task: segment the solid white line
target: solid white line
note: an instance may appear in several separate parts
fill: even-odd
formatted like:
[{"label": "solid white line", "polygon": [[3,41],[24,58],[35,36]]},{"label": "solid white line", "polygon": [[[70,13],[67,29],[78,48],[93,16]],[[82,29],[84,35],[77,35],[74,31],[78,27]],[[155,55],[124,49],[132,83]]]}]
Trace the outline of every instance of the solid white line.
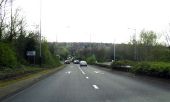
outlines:
[{"label": "solid white line", "polygon": [[91,85],[95,88],[93,89],[98,89],[100,88],[96,85]]},{"label": "solid white line", "polygon": [[86,79],[89,79],[89,77],[86,77]]},{"label": "solid white line", "polygon": [[78,67],[82,73],[83,74],[87,74],[79,67]]}]

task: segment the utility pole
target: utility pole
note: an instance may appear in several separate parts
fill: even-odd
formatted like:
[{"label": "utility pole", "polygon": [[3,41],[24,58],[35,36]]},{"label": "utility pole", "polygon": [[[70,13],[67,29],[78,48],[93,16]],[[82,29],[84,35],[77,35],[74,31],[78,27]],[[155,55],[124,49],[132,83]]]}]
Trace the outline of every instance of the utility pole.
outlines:
[{"label": "utility pole", "polygon": [[137,55],[137,47],[136,34],[136,29],[134,28],[127,28],[130,29],[134,30],[133,40],[134,42],[134,60],[137,61],[138,60]]},{"label": "utility pole", "polygon": [[9,39],[12,40],[13,30],[13,0],[11,0],[11,26],[10,30],[11,30]]},{"label": "utility pole", "polygon": [[40,23],[39,31],[40,35],[39,33],[40,44],[40,48],[39,52],[40,50],[39,54],[41,55],[39,55],[40,59],[39,58],[40,62],[40,67],[42,64],[42,57],[41,44],[41,36],[42,34],[41,29],[41,25],[42,21],[41,23],[42,10],[42,1],[40,0],[40,16],[39,14],[40,18],[39,25]]},{"label": "utility pole", "polygon": [[115,43],[115,39],[114,41],[114,63],[116,60],[116,50]]},{"label": "utility pole", "polygon": [[57,47],[57,41],[58,43],[57,38],[57,34],[56,36],[56,40],[55,47],[54,51],[55,49],[55,57],[57,54],[57,49],[56,51]]},{"label": "utility pole", "polygon": [[92,36],[90,32],[90,53],[92,56],[92,45],[91,36]]}]

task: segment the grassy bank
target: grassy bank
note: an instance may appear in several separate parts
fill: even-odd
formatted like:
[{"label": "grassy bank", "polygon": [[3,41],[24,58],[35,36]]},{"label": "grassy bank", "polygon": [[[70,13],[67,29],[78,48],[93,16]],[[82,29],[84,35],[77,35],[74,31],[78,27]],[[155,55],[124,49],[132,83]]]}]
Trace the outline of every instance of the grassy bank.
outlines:
[{"label": "grassy bank", "polygon": [[2,73],[5,75],[2,75],[7,77],[9,78],[5,78],[4,76],[4,78],[0,80],[0,87],[2,87],[15,83],[19,81],[24,80],[31,78],[37,77],[48,74],[48,73],[53,72],[62,68],[62,66],[55,68],[45,68],[33,67],[29,67],[18,70],[13,71],[15,72],[9,72],[9,71]]},{"label": "grassy bank", "polygon": [[134,73],[141,74],[143,74],[151,76],[163,77],[170,78],[170,63],[166,62],[140,62],[138,63],[133,67],[131,71]]},{"label": "grassy bank", "polygon": [[[4,68],[0,70],[0,80],[3,80],[14,79],[18,77],[21,77],[26,75],[35,73],[45,70],[49,69],[53,69],[55,67],[51,68],[41,68],[37,66],[24,66],[20,68]],[[60,65],[56,66],[57,67]]]},{"label": "grassy bank", "polygon": [[127,65],[133,66],[127,70],[131,72],[133,72],[131,73],[146,75],[159,77],[170,78],[170,63],[168,62],[154,62],[146,61],[148,62],[144,61],[140,62],[126,61],[115,61],[117,62],[113,62],[111,65],[111,68],[114,69],[119,70],[123,70],[123,71],[127,69],[126,67],[123,67]]}]

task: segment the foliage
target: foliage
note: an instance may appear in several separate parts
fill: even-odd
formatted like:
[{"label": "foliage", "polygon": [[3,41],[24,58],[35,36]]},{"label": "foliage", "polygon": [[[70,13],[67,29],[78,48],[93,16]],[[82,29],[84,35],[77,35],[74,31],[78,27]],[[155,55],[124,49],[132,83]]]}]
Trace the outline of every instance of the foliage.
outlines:
[{"label": "foliage", "polygon": [[140,62],[133,67],[132,72],[136,73],[149,75],[153,76],[166,77],[170,77],[170,63],[164,62]]},{"label": "foliage", "polygon": [[1,66],[0,70],[2,67],[6,67],[15,68],[17,66],[17,62],[16,53],[12,50],[12,46],[9,45],[11,44],[8,44],[0,42],[0,68]]},{"label": "foliage", "polygon": [[87,57],[87,59],[86,60],[88,64],[95,64],[96,63],[96,59],[95,55],[94,55]]},{"label": "foliage", "polygon": [[141,43],[147,46],[152,46],[156,44],[157,36],[155,32],[151,31],[146,31],[142,30],[140,36],[140,43]]},{"label": "foliage", "polygon": [[2,70],[0,70],[0,80],[3,79],[7,79],[8,78],[20,76],[25,75],[29,73],[33,73],[43,70],[42,68],[34,67],[28,67],[24,66],[20,68],[10,69],[12,68],[5,68]]},{"label": "foliage", "polygon": [[48,44],[49,43],[46,42],[42,43],[42,64],[44,64],[44,66],[55,67],[56,63],[52,55],[49,50],[48,45]]},{"label": "foliage", "polygon": [[[39,65],[41,61],[40,60],[40,46],[39,33],[36,26],[36,30],[28,31],[26,28],[26,22],[23,16],[21,16],[21,9],[13,9],[13,7],[10,8],[14,10],[13,15],[6,15],[8,8],[6,8],[8,2],[6,1],[8,0],[4,0],[0,2],[0,46],[0,70],[4,70],[2,68],[8,69],[9,68],[17,69],[21,66],[19,65],[33,65],[31,64]],[[42,39],[42,65],[45,65],[42,67],[46,67],[46,66],[50,67],[54,67],[60,65],[59,58],[52,52],[51,51],[45,39]],[[35,57],[31,57],[26,55],[27,51],[36,51],[36,55]],[[35,63],[32,62],[36,61],[35,62]]]}]

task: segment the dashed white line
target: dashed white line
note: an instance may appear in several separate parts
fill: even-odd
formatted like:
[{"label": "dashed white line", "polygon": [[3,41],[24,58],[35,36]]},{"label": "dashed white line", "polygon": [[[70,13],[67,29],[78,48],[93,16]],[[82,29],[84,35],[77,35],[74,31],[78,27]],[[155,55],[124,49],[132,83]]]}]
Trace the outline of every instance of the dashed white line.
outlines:
[{"label": "dashed white line", "polygon": [[96,73],[100,73],[98,71],[94,71]]},{"label": "dashed white line", "polygon": [[78,67],[82,73],[83,74],[87,74],[79,67]]},{"label": "dashed white line", "polygon": [[67,71],[69,72],[64,72],[67,74],[71,74],[71,71]]},{"label": "dashed white line", "polygon": [[86,77],[86,79],[89,79],[89,77]]},{"label": "dashed white line", "polygon": [[92,85],[95,90],[96,88],[96,90],[100,88],[96,85]]},{"label": "dashed white line", "polygon": [[95,73],[104,74],[103,72],[98,71],[94,71]]}]

